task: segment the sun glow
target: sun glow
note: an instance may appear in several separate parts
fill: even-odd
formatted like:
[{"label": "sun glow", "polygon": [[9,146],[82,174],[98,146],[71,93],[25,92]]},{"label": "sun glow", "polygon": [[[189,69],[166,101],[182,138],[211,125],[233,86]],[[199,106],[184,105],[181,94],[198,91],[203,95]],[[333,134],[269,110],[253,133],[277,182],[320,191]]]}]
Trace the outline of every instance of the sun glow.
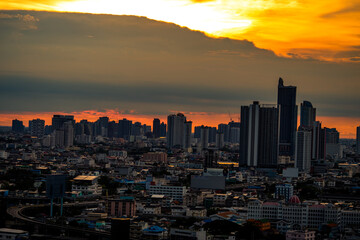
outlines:
[{"label": "sun glow", "polygon": [[252,20],[243,18],[244,19],[233,19],[224,11],[219,10],[216,3],[213,2],[197,4],[189,4],[189,2],[183,1],[153,0],[154,1],[142,0],[123,1],[115,0],[107,0],[99,2],[98,0],[83,0],[85,1],[61,2],[57,3],[54,9],[58,11],[81,12],[85,12],[101,14],[128,15],[144,16],[156,20],[175,23],[181,26],[189,27],[190,29],[203,31],[209,34],[219,35],[221,31],[228,29],[237,29],[244,30],[251,26]]}]

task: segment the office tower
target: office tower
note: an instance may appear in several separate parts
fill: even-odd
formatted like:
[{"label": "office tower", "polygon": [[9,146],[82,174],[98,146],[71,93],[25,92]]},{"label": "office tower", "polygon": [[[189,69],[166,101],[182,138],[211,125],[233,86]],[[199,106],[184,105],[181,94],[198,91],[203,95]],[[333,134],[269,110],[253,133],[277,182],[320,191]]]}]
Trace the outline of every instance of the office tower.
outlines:
[{"label": "office tower", "polygon": [[23,133],[25,129],[25,128],[22,121],[15,119],[16,120],[12,120],[12,131],[18,133]]},{"label": "office tower", "polygon": [[242,106],[241,109],[240,150],[240,165],[267,167],[277,167],[279,132],[279,109],[277,105],[264,105],[260,106],[259,102],[255,101],[249,106]]},{"label": "office tower", "polygon": [[108,131],[107,136],[110,138],[114,138],[118,137],[118,124],[114,121],[112,121],[108,123]]},{"label": "office tower", "polygon": [[219,132],[224,134],[224,142],[229,142],[230,130],[230,126],[227,124],[219,124],[218,126],[218,130]]},{"label": "office tower", "polygon": [[195,126],[194,131],[194,138],[196,138],[200,139],[201,135],[201,126]]},{"label": "office tower", "polygon": [[206,149],[204,153],[205,154],[204,163],[204,169],[211,168],[217,163],[217,157],[218,155],[216,151],[212,149]]},{"label": "office tower", "polygon": [[279,78],[278,91],[278,97],[277,102],[280,107],[280,136],[279,153],[280,155],[291,156],[293,157],[295,148],[295,143],[297,123],[297,117],[296,94],[296,86],[284,86],[282,78]]},{"label": "office tower", "polygon": [[166,137],[166,130],[167,126],[163,121],[160,125],[160,137]]},{"label": "office tower", "polygon": [[179,148],[183,148],[185,143],[184,136],[185,136],[184,125],[185,127],[186,117],[181,113],[176,114],[178,115],[173,114],[168,116],[167,127],[168,125],[167,138],[167,144],[168,148],[179,147]]},{"label": "office tower", "polygon": [[[240,122],[236,122],[232,121],[228,123],[229,128],[229,132],[228,141],[231,143],[235,143],[235,140],[237,137],[238,132],[236,129],[234,132],[235,136],[233,138],[232,133],[232,129],[235,128],[239,128],[240,130]],[[237,144],[239,141],[236,142]]]},{"label": "office tower", "polygon": [[216,148],[220,149],[224,147],[224,133],[220,132],[217,132],[216,137]]},{"label": "office tower", "polygon": [[306,130],[301,130],[296,133],[296,141],[295,162],[295,166],[301,171],[309,172],[311,167],[311,132]]},{"label": "office tower", "polygon": [[208,138],[209,143],[215,143],[216,141],[216,135],[217,131],[216,127],[209,127],[209,140]]},{"label": "office tower", "polygon": [[339,141],[339,132],[335,129],[337,128],[325,128],[325,132],[326,136],[325,135],[326,141],[326,145],[325,150],[326,148],[326,153],[325,157],[329,157],[328,156],[334,159],[341,158],[342,158],[342,152],[341,147]]},{"label": "office tower", "polygon": [[[65,147],[64,146],[64,140],[65,142],[64,133],[64,127],[63,125],[63,129],[55,129],[53,133],[54,137],[53,135],[55,142],[54,140],[54,146],[61,148]],[[53,144],[51,144],[52,145],[53,147]]]},{"label": "office tower", "polygon": [[356,138],[356,153],[359,154],[360,154],[360,126],[357,127]]},{"label": "office tower", "polygon": [[96,136],[108,137],[108,130],[109,118],[107,117],[101,117],[95,122],[94,126],[95,130],[94,128],[95,137]]},{"label": "office tower", "polygon": [[74,126],[75,124],[74,116],[72,115],[53,115],[52,122],[52,128],[53,132],[55,130],[62,129],[65,122],[69,122],[70,121]]},{"label": "office tower", "polygon": [[276,167],[278,159],[279,153],[279,137],[280,111],[277,105],[268,104],[260,106],[259,129],[259,152],[258,156],[259,158],[258,162],[259,166],[266,167]]},{"label": "office tower", "polygon": [[153,134],[154,138],[159,138],[161,133],[160,124],[160,119],[156,118],[154,118],[153,123]]},{"label": "office tower", "polygon": [[230,128],[230,138],[229,142],[234,143],[239,143],[240,141],[240,127],[234,127]]},{"label": "office tower", "polygon": [[68,147],[73,146],[74,134],[74,128],[72,122],[65,122],[63,126],[64,128],[64,147]]},{"label": "office tower", "polygon": [[40,138],[44,135],[45,127],[45,121],[40,119],[29,120],[29,129],[31,136],[35,136],[39,138]]},{"label": "office tower", "polygon": [[321,143],[321,124],[319,121],[315,121],[313,124],[312,131],[312,143],[311,150],[312,160],[317,160],[321,159],[321,147],[320,149]]},{"label": "office tower", "polygon": [[144,134],[147,134],[153,132],[151,130],[151,126],[149,126],[145,124],[143,126],[143,130]]},{"label": "office tower", "polygon": [[136,123],[132,124],[131,135],[136,136],[142,136],[144,134],[142,124],[139,122],[134,122]]},{"label": "office tower", "polygon": [[303,103],[301,103],[300,118],[300,127],[310,129],[313,127],[313,123],[315,122],[316,118],[316,108],[313,108],[311,102],[307,101],[303,101]]},{"label": "office tower", "polygon": [[201,126],[200,133],[200,138],[201,148],[203,149],[207,149],[209,145],[209,127],[205,126]]},{"label": "office tower", "polygon": [[124,118],[123,120],[119,120],[118,135],[119,138],[123,138],[127,140],[129,140],[130,134],[131,136],[132,121],[128,120]]},{"label": "office tower", "polygon": [[190,121],[186,121],[184,127],[184,132],[185,130],[184,135],[185,133],[184,140],[184,149],[189,149],[191,147],[192,137],[192,122]]}]

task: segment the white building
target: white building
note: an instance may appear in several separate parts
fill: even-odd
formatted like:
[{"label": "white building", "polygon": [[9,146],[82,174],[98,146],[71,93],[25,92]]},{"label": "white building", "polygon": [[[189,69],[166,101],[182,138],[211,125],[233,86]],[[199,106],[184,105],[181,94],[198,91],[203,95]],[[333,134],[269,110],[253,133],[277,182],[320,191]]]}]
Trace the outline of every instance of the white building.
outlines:
[{"label": "white building", "polygon": [[73,179],[72,190],[73,191],[77,192],[81,192],[84,195],[101,195],[102,191],[102,187],[97,183],[98,177],[99,176],[90,176],[84,175],[80,175]]},{"label": "white building", "polygon": [[174,199],[175,200],[182,202],[183,200],[183,198],[186,192],[186,187],[184,186],[178,186],[160,185],[150,185],[149,192],[150,195],[156,195],[158,194],[168,196]]},{"label": "white building", "polygon": [[284,198],[287,202],[294,194],[294,189],[292,185],[290,184],[278,184],[280,185],[276,185],[275,194],[275,198]]}]

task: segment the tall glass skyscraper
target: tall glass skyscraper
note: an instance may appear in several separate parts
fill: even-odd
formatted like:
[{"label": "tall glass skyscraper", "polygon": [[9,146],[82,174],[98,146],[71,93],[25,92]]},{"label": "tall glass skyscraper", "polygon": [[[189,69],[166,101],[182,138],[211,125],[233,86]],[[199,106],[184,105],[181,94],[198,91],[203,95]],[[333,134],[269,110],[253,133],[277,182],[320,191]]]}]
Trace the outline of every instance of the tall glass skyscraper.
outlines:
[{"label": "tall glass skyscraper", "polygon": [[316,108],[313,108],[313,105],[308,101],[303,101],[303,103],[301,103],[300,114],[300,127],[305,128],[311,129],[316,119]]},{"label": "tall glass skyscraper", "polygon": [[283,79],[279,77],[278,90],[278,104],[280,107],[280,138],[279,151],[279,155],[286,156],[294,156],[296,138],[297,118],[296,92],[296,86],[284,86]]}]

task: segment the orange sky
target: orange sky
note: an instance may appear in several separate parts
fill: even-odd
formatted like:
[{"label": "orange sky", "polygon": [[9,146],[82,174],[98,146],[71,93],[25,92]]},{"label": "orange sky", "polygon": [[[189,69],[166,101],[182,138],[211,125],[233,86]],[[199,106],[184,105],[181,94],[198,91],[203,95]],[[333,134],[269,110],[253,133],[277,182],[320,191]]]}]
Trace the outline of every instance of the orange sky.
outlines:
[{"label": "orange sky", "polygon": [[[25,126],[28,126],[28,121],[37,118],[44,119],[47,125],[51,125],[51,119],[53,114],[67,114],[74,115],[77,121],[84,119],[91,121],[96,121],[99,117],[108,116],[112,120],[117,121],[121,119],[126,118],[134,122],[138,121],[143,124],[152,125],[153,118],[158,118],[166,123],[167,119],[167,116],[155,116],[132,114],[125,114],[112,110],[108,110],[104,112],[91,111],[64,113],[58,112],[54,113],[46,112],[40,113],[26,112],[19,114],[0,114],[0,126],[11,126],[11,121],[14,119],[22,120]],[[340,138],[356,138],[356,127],[360,125],[359,118],[341,117],[332,117],[320,116],[316,119],[322,122],[322,127],[335,128],[340,132]],[[187,119],[193,122],[193,127],[195,126],[204,125],[216,127],[221,123],[227,123],[231,120],[228,114],[223,114],[199,112],[184,112]],[[234,121],[239,121],[239,116],[234,114],[230,115]],[[172,111],[173,113],[177,113],[177,111]]]},{"label": "orange sky", "polygon": [[0,4],[0,9],[13,10],[17,9],[98,13],[105,13],[119,15],[131,15],[144,16],[152,19],[175,23],[182,26],[189,27],[190,29],[203,31],[212,36],[219,37],[229,37],[237,39],[246,39],[253,42],[257,47],[269,49],[282,56],[293,56],[303,58],[313,58],[332,61],[360,61],[360,55],[359,45],[360,39],[360,4],[358,0],[319,0],[315,1],[305,0],[293,0],[289,1],[277,0],[208,0],[204,1],[194,0],[26,0],[22,1],[16,0],[2,0]]}]

